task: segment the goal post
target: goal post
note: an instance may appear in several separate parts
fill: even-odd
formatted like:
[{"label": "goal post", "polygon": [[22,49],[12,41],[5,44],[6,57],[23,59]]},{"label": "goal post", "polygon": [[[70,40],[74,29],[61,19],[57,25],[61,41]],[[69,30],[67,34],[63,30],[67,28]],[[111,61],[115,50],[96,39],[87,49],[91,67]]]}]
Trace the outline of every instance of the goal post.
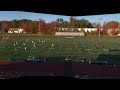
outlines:
[{"label": "goal post", "polygon": [[2,36],[2,39],[5,40],[9,39],[9,36]]},{"label": "goal post", "polygon": [[85,34],[81,32],[57,32],[56,31],[55,36],[66,36],[66,37],[70,36],[74,37],[77,36],[81,36],[79,37],[84,36],[85,36]]}]

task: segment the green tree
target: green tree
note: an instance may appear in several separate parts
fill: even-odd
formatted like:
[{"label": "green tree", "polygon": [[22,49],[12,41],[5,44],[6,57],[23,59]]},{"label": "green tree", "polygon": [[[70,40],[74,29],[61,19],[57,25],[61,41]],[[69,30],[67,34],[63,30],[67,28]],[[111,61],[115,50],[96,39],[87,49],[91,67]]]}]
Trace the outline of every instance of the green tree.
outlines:
[{"label": "green tree", "polygon": [[51,34],[54,32],[52,30],[47,30],[49,31],[46,33]]},{"label": "green tree", "polygon": [[82,28],[81,28],[80,32],[85,34],[86,36],[86,33],[84,29]]},{"label": "green tree", "polygon": [[76,19],[71,17],[70,22],[71,20],[71,26],[74,28],[93,28],[92,22],[91,24],[88,20],[83,19],[79,20]]},{"label": "green tree", "polygon": [[58,18],[56,21],[57,23],[57,27],[62,28],[63,26],[64,20],[62,18]]},{"label": "green tree", "polygon": [[73,32],[79,32],[79,30],[75,28],[74,30],[73,28]]},{"label": "green tree", "polygon": [[90,33],[87,29],[86,35],[89,35]]},{"label": "green tree", "polygon": [[62,28],[61,27],[60,32],[63,32]]},{"label": "green tree", "polygon": [[18,28],[21,28],[22,26],[22,21],[18,20]]},{"label": "green tree", "polygon": [[34,26],[34,22],[33,21],[29,21],[29,28],[30,32],[36,34],[37,32]]},{"label": "green tree", "polygon": [[80,31],[80,32],[84,32],[85,34],[85,31],[82,27]]},{"label": "green tree", "polygon": [[11,27],[14,28],[19,28],[18,22],[15,18],[12,22],[11,20]]},{"label": "green tree", "polygon": [[73,17],[71,15],[70,20],[70,28],[74,28],[73,25]]},{"label": "green tree", "polygon": [[93,31],[91,29],[90,34],[91,35],[93,35]]},{"label": "green tree", "polygon": [[65,28],[70,28],[70,23],[68,21],[64,21],[62,25],[64,29]]}]

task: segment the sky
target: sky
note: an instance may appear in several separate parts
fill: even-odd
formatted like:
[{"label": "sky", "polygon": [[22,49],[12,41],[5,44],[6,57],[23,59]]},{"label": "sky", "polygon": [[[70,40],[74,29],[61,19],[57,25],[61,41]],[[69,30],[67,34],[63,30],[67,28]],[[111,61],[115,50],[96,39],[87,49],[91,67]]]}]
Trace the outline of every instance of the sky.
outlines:
[{"label": "sky", "polygon": [[[15,11],[0,11],[0,22],[1,20],[5,20],[9,21],[15,19],[20,20],[21,19],[25,19],[36,20],[43,19],[47,22],[53,21],[57,19],[58,18],[62,18],[67,21],[69,21],[70,16],[58,15],[49,14],[37,13],[29,12]],[[93,23],[94,22],[98,22],[103,23],[104,21],[108,22],[113,20],[116,21],[120,22],[120,14],[119,13],[117,14],[112,14],[98,15],[84,16],[74,16],[74,18],[79,19],[84,19],[88,20]]]}]

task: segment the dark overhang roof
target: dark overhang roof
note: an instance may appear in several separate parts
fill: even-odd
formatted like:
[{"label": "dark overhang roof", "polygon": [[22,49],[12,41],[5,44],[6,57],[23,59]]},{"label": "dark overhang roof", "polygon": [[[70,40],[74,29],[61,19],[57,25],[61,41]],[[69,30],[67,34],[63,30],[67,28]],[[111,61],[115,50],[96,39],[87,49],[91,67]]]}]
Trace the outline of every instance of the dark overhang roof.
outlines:
[{"label": "dark overhang roof", "polygon": [[119,13],[120,12],[120,8],[119,8],[120,6],[118,1],[120,0],[65,0],[67,1],[63,0],[42,0],[44,1],[40,0],[15,0],[17,1],[13,0],[8,0],[6,1],[1,1],[0,8],[0,10],[9,11],[7,10],[14,11],[20,11],[35,12],[39,13],[54,14],[62,15],[73,16],[77,16],[90,15],[107,14]]}]

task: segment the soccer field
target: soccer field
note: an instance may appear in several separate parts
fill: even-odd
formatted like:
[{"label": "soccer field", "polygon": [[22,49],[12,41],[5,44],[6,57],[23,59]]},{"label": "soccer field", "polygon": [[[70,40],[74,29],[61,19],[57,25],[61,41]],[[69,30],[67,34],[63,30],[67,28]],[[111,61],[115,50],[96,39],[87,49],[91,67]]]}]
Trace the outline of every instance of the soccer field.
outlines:
[{"label": "soccer field", "polygon": [[[110,63],[120,63],[120,59],[119,54],[120,56],[120,43],[119,39],[107,38],[96,38],[82,37],[80,38],[17,38],[5,40],[1,39],[0,42],[0,60],[7,60],[13,58],[24,59],[31,58],[32,60],[33,56],[35,58],[45,57],[46,58],[48,62],[63,62],[67,56],[71,56],[71,57],[73,60],[73,62],[81,62],[84,58],[86,61],[93,60],[98,60],[107,61]],[[115,57],[110,57],[113,55]]]}]

